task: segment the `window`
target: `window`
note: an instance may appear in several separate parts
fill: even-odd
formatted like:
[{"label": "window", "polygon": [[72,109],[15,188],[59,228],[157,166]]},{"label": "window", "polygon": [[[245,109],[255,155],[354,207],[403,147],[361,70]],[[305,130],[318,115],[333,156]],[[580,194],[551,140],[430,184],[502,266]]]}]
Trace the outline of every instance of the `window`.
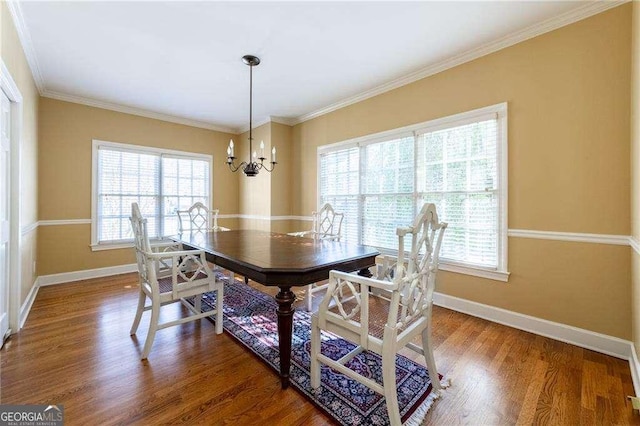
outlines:
[{"label": "window", "polygon": [[212,156],[113,143],[93,140],[93,151],[92,246],[94,250],[107,247],[112,248],[131,241],[132,237],[129,219],[131,212],[131,203],[138,202],[142,215],[147,219],[149,238],[156,238],[177,233],[177,210],[187,209],[197,201],[210,206]]},{"label": "window", "polygon": [[338,212],[345,212],[343,240],[374,246],[383,252],[394,253],[397,249],[396,227],[410,223],[424,202],[436,203],[441,220],[448,223],[441,251],[441,269],[471,274],[506,281],[508,277],[506,260],[507,229],[506,214],[507,178],[506,103],[354,140],[319,148],[319,204],[330,202]]}]

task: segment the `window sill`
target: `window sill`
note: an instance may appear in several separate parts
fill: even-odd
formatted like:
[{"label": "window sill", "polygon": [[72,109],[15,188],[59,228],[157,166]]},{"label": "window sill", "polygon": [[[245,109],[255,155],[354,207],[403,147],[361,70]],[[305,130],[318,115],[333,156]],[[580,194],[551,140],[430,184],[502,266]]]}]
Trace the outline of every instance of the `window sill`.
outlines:
[{"label": "window sill", "polygon": [[[456,273],[478,277],[503,282],[508,282],[510,272],[504,272],[491,269],[485,269],[481,267],[474,267],[448,261],[440,259],[439,264],[439,270]],[[381,248],[377,248],[383,256],[388,256],[397,257],[397,251]]]},{"label": "window sill", "polygon": [[504,282],[508,282],[510,272],[504,272],[492,270],[488,270],[459,265],[457,264],[448,263],[441,261],[439,265],[439,270],[450,272],[474,276],[487,279]]},{"label": "window sill", "polygon": [[[104,243],[101,244],[93,243],[90,246],[92,251],[100,251],[120,249],[130,248],[134,247],[133,241],[124,242]],[[149,240],[151,245],[161,243],[174,242],[172,239],[164,237],[166,238],[158,238]]]},{"label": "window sill", "polygon": [[128,243],[124,243],[102,244],[91,244],[90,246],[92,251],[98,251],[113,250],[118,249],[133,248],[133,244],[134,243],[130,242]]}]

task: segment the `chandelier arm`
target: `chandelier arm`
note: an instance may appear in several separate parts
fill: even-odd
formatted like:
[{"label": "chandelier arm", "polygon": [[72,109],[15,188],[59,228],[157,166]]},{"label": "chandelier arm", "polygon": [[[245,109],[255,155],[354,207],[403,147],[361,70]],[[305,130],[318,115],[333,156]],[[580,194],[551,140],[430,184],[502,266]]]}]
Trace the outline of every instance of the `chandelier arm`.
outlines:
[{"label": "chandelier arm", "polygon": [[270,161],[271,167],[270,169],[268,166],[261,162],[260,164],[260,168],[262,168],[266,170],[268,172],[272,172],[274,169],[277,162],[272,161],[271,163]]},{"label": "chandelier arm", "polygon": [[[236,166],[234,161],[227,161],[227,164],[232,172],[236,172],[245,166],[246,166],[247,163],[243,161],[244,162],[242,162]],[[235,159],[235,157],[232,158]]]}]

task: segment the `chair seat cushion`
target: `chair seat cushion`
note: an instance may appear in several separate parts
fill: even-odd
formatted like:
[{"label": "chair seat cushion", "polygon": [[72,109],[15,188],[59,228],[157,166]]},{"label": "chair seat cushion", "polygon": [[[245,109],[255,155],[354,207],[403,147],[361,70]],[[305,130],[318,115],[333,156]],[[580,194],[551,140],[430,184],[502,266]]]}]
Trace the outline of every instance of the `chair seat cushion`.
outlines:
[{"label": "chair seat cushion", "polygon": [[[160,294],[167,293],[171,293],[173,289],[172,280],[172,276],[167,276],[169,277],[160,278],[158,281],[159,286]],[[195,279],[203,279],[208,277],[203,273],[199,273]],[[178,275],[178,282],[183,283],[187,281],[180,275]]]},{"label": "chair seat cushion", "polygon": [[[389,301],[381,297],[378,297],[371,294],[369,296],[369,334],[377,338],[382,339],[389,312]],[[348,314],[358,306],[354,297],[343,299],[342,304],[344,311]],[[339,307],[335,304],[331,305],[328,310],[328,311],[336,315],[340,316]],[[361,321],[361,312],[359,309],[352,319],[354,321],[360,323]]]}]

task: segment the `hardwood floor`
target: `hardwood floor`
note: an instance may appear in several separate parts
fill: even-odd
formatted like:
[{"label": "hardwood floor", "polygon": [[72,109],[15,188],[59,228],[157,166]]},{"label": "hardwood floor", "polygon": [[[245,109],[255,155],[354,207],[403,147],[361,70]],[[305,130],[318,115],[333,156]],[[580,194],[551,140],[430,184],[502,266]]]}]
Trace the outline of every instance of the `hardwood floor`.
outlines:
[{"label": "hardwood floor", "polygon": [[[143,318],[137,337],[128,337],[137,301],[137,274],[126,274],[117,276],[41,288],[24,328],[10,339],[0,353],[0,404],[64,404],[67,425],[145,424],[274,425],[324,425],[333,423],[294,389],[281,390],[277,374],[225,334],[216,335],[212,324],[206,319],[158,331],[148,362],[138,359],[146,336],[147,313]],[[628,395],[633,395],[629,362],[441,308],[434,307],[435,358],[439,369],[452,383],[428,413],[425,424],[444,425],[466,424],[475,425],[546,424],[555,425],[602,424],[640,424],[640,415],[632,410]],[[165,314],[184,315],[182,306],[174,305]],[[407,351],[407,355],[419,362],[420,358]]]}]

